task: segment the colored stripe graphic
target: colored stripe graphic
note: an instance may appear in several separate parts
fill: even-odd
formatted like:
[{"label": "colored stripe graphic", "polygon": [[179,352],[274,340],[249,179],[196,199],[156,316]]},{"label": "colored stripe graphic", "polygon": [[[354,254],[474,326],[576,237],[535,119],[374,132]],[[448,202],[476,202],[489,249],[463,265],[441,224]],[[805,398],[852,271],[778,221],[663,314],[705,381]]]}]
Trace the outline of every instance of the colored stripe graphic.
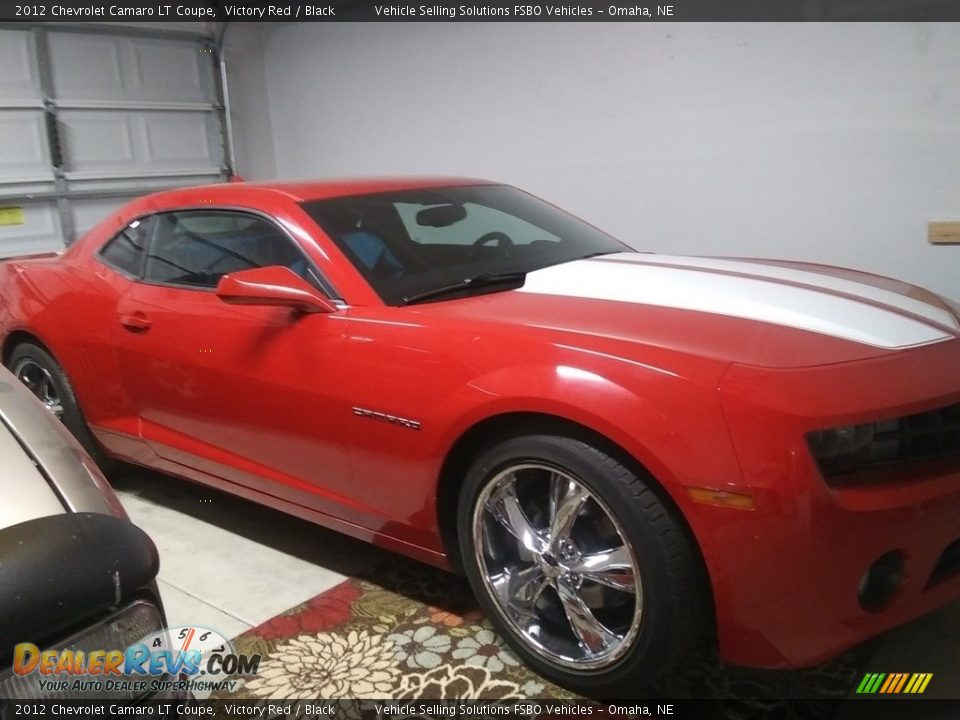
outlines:
[{"label": "colored stripe graphic", "polygon": [[866,688],[871,681],[873,676],[869,674],[864,675],[864,676],[856,690],[856,694],[862,694],[866,692]]},{"label": "colored stripe graphic", "polygon": [[856,690],[856,694],[923,694],[933,677],[933,673],[867,673],[863,677]]},{"label": "colored stripe graphic", "polygon": [[868,691],[870,693],[876,693],[880,686],[886,676],[885,672],[876,674],[874,682],[871,685]]},{"label": "colored stripe graphic", "polygon": [[909,677],[909,673],[901,673],[898,681],[895,687],[891,689],[891,693],[900,693],[902,689]]},{"label": "colored stripe graphic", "polygon": [[894,673],[889,675],[887,679],[882,686],[879,692],[884,694],[893,692],[893,689],[899,681],[900,677],[900,674]]}]

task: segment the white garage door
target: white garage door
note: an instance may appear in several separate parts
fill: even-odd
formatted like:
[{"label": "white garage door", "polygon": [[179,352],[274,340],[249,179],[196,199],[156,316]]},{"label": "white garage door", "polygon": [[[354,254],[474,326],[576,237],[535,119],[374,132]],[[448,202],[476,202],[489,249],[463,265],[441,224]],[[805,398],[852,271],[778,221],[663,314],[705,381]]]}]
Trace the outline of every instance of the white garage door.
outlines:
[{"label": "white garage door", "polygon": [[228,176],[221,92],[211,39],[168,33],[120,34],[35,27],[27,29],[0,29],[0,173],[0,257],[61,249],[129,198],[161,188],[212,182]]}]

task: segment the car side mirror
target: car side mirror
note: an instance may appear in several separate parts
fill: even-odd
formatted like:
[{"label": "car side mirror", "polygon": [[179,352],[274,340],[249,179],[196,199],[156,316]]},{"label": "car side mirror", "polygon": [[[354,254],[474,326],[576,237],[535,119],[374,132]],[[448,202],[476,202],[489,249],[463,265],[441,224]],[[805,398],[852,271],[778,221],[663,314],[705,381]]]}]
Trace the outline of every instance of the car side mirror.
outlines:
[{"label": "car side mirror", "polygon": [[225,303],[236,305],[274,306],[289,307],[304,313],[332,313],[337,309],[329,299],[287,267],[279,266],[270,266],[229,273],[221,278],[216,288],[216,295]]}]

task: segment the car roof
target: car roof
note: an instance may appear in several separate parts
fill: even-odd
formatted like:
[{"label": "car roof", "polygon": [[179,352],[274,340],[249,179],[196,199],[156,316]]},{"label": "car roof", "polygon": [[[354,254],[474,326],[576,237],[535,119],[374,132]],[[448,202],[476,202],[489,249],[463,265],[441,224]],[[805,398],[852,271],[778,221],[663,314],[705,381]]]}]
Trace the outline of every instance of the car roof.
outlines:
[{"label": "car roof", "polygon": [[338,197],[404,190],[471,185],[489,185],[496,184],[491,181],[477,178],[441,176],[437,177],[408,177],[354,178],[319,180],[252,182],[240,181],[174,189],[154,194],[155,198],[166,198],[179,197],[199,190],[228,192],[236,197],[261,195],[265,193],[279,193],[296,202],[300,202]]}]

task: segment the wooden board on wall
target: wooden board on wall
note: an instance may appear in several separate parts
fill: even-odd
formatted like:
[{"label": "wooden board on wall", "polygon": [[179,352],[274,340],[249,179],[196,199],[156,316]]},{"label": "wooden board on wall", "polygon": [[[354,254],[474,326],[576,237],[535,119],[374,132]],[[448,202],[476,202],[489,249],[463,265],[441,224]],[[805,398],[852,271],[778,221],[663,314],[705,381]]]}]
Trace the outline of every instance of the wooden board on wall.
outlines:
[{"label": "wooden board on wall", "polygon": [[930,243],[937,244],[960,244],[960,221],[941,221],[937,222],[930,222],[928,225],[928,239]]}]

